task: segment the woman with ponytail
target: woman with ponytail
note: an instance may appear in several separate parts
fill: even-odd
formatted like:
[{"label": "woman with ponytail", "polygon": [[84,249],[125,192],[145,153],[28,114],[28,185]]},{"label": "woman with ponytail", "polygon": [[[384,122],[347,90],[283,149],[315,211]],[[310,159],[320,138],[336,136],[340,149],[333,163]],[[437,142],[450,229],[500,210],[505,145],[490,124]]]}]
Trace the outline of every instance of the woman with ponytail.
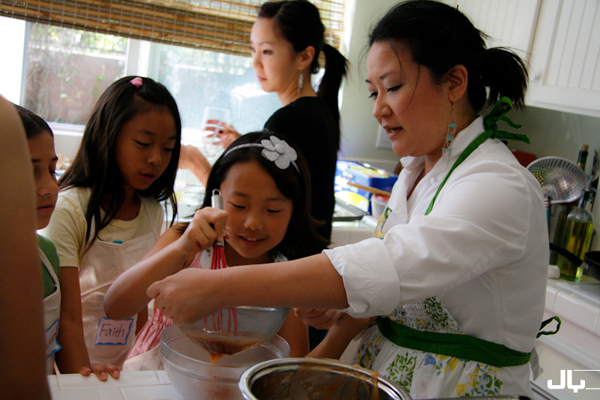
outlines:
[{"label": "woman with ponytail", "polygon": [[[355,335],[362,331],[353,362],[376,371],[405,388],[414,399],[504,395],[533,396],[529,381],[534,343],[543,318],[549,252],[543,193],[535,177],[520,165],[502,140],[529,140],[523,134],[507,132],[519,127],[505,115],[514,105],[522,108],[528,76],[522,60],[509,50],[485,47],[484,37],[461,12],[440,2],[417,0],[395,5],[376,25],[369,35],[367,63],[367,86],[373,100],[373,115],[389,135],[394,150],[404,166],[376,229],[375,238],[329,250],[313,256],[271,266],[238,267],[230,271],[185,271],[150,287],[148,293],[178,323],[200,319],[225,306],[250,305],[338,309],[343,312],[330,327],[328,335],[309,356],[338,358]],[[487,104],[494,107],[483,117],[478,114]]]},{"label": "woman with ponytail", "polygon": [[[266,129],[286,137],[298,147],[306,159],[310,169],[311,186],[312,216],[321,224],[317,232],[328,241],[331,237],[332,219],[335,202],[333,189],[337,155],[340,145],[340,115],[338,105],[338,93],[347,68],[347,60],[339,51],[325,42],[325,28],[320,18],[318,9],[311,3],[305,0],[267,2],[262,4],[251,32],[250,45],[252,50],[253,66],[262,89],[268,92],[277,94],[283,106],[273,114],[265,124]],[[311,76],[320,71],[319,56],[322,51],[325,57],[324,74],[316,92],[311,83]],[[230,125],[221,134],[223,147],[227,146],[240,135]],[[208,164],[195,175],[207,177]]]}]

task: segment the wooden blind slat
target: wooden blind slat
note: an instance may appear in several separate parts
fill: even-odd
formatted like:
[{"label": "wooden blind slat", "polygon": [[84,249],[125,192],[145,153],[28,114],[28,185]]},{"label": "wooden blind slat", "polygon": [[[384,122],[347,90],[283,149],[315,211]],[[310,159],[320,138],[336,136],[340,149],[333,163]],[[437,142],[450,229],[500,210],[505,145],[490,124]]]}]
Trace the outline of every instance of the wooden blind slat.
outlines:
[{"label": "wooden blind slat", "polygon": [[[121,36],[137,39],[209,50],[246,56],[250,56],[249,39],[252,25],[256,18],[258,6],[265,0],[136,0],[132,1],[118,0],[30,0],[26,1],[0,0],[0,16],[22,19],[27,21]],[[343,0],[315,0],[315,4],[321,11],[321,17],[327,28],[326,36],[331,45],[339,48],[343,31]]]}]

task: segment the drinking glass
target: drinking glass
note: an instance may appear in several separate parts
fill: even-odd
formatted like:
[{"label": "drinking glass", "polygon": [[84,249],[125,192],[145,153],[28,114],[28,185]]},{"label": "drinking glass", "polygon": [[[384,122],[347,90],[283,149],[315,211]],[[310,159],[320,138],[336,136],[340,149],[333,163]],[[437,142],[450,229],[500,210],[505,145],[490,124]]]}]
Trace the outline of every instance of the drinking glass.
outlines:
[{"label": "drinking glass", "polygon": [[212,165],[220,155],[223,150],[221,143],[222,140],[218,133],[229,124],[230,112],[228,109],[224,109],[212,107],[205,107],[202,121],[201,132],[203,138],[204,152],[208,162]]}]

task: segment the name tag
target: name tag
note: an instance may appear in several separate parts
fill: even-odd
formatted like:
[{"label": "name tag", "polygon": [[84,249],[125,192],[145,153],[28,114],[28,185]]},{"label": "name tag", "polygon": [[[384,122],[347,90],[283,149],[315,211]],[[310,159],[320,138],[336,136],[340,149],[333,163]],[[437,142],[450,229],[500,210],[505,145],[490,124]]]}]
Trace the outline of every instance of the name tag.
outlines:
[{"label": "name tag", "polygon": [[134,319],[133,318],[117,321],[106,318],[99,319],[99,321],[95,343],[95,345],[123,345],[127,343],[127,340],[131,330]]},{"label": "name tag", "polygon": [[59,318],[45,331],[46,355],[47,358],[62,348],[57,341],[57,336],[59,325]]}]

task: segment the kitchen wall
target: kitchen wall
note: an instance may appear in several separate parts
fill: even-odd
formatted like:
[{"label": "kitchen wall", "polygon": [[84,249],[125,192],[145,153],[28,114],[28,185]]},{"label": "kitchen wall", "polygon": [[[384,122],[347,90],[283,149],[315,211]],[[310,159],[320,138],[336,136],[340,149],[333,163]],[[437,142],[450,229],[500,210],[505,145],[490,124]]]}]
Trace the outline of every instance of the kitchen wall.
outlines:
[{"label": "kitchen wall", "polygon": [[347,22],[351,24],[351,33],[348,39],[344,53],[350,62],[349,76],[343,87],[341,106],[342,142],[340,156],[344,158],[355,158],[367,160],[388,160],[398,162],[398,157],[389,149],[380,149],[375,147],[378,125],[372,114],[372,100],[368,98],[368,93],[365,81],[366,77],[365,63],[367,36],[371,26],[380,19],[390,7],[398,2],[394,0],[352,0],[346,2]]}]

